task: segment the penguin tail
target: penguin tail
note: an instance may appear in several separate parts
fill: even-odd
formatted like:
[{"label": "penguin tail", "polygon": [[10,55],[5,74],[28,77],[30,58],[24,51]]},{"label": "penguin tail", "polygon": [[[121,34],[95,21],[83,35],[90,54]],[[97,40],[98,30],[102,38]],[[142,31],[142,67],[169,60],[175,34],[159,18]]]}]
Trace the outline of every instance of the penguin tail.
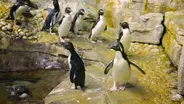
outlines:
[{"label": "penguin tail", "polygon": [[88,38],[89,40],[91,37],[92,33],[90,31],[90,34]]},{"label": "penguin tail", "polygon": [[9,16],[5,19],[8,20],[15,20],[13,19]]}]

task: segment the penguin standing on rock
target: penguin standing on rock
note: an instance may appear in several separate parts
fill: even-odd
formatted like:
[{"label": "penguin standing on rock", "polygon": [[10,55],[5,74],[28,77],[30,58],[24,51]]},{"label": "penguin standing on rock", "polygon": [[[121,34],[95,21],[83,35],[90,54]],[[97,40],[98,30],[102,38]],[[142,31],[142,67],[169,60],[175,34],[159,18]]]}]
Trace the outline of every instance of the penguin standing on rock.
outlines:
[{"label": "penguin standing on rock", "polygon": [[76,14],[73,19],[72,24],[71,31],[75,33],[75,34],[79,34],[79,32],[82,28],[84,16],[84,11],[85,13],[84,9],[80,9]]},{"label": "penguin standing on rock", "polygon": [[140,71],[144,74],[146,73],[138,66],[130,61],[129,60],[125,52],[124,51],[123,45],[119,42],[118,41],[113,43],[109,46],[109,48],[114,50],[116,51],[114,60],[105,68],[104,74],[107,74],[112,67],[112,76],[114,83],[113,87],[109,90],[112,91],[116,91],[117,89],[124,90],[126,86],[126,84],[130,78],[131,74],[130,64],[131,64],[136,67]]},{"label": "penguin standing on rock", "polygon": [[60,44],[66,49],[69,51],[68,62],[70,70],[70,81],[75,84],[75,89],[77,89],[77,86],[80,86],[82,91],[86,90],[85,89],[85,69],[84,64],[82,60],[75,50],[75,49],[72,43],[70,42],[61,42]]},{"label": "penguin standing on rock", "polygon": [[29,12],[29,8],[27,7],[29,7],[33,8],[38,9],[38,7],[35,3],[34,5],[30,0],[16,0],[16,1],[12,7],[11,6],[9,16],[5,19],[10,20],[14,20],[20,15],[24,13],[26,13],[29,14],[27,13],[32,14]]},{"label": "penguin standing on rock", "polygon": [[93,41],[95,37],[99,36],[101,33],[107,29],[106,22],[106,20],[104,16],[104,12],[103,9],[100,9],[98,13],[98,18],[94,24],[93,24],[90,34],[89,38],[92,43],[95,43],[95,41]]},{"label": "penguin standing on rock", "polygon": [[58,32],[60,39],[61,42],[64,42],[64,38],[66,38],[69,33],[70,29],[71,29],[72,21],[71,14],[70,16],[71,8],[70,7],[66,7],[65,9],[65,13],[60,22],[59,23]]},{"label": "penguin standing on rock", "polygon": [[52,29],[57,22],[58,22],[58,18],[60,10],[60,9],[59,5],[58,0],[53,0],[54,9],[48,8],[44,10],[48,10],[49,12],[48,16],[47,16],[42,29],[43,30],[49,29],[50,30],[50,34],[52,34]]},{"label": "penguin standing on rock", "polygon": [[121,42],[122,45],[123,43],[125,53],[127,53],[131,43],[131,36],[128,23],[126,22],[122,23],[120,23],[121,29],[121,31],[117,40]]}]

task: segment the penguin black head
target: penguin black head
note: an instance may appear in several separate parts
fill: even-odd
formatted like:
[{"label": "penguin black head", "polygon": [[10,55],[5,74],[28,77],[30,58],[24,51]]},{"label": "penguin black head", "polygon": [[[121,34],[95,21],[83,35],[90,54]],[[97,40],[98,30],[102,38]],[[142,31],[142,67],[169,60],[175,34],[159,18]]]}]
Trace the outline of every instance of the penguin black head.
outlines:
[{"label": "penguin black head", "polygon": [[118,41],[112,43],[107,47],[110,49],[112,49],[116,51],[116,50],[120,50],[120,42],[116,42]]},{"label": "penguin black head", "polygon": [[72,51],[75,49],[72,43],[73,42],[62,42],[59,44],[63,46],[63,47],[71,52]]},{"label": "penguin black head", "polygon": [[65,9],[65,13],[69,13],[68,14],[71,12],[71,8],[70,7],[66,7]]},{"label": "penguin black head", "polygon": [[84,15],[85,12],[84,9],[80,9],[79,12],[80,15]]},{"label": "penguin black head", "polygon": [[122,44],[118,41],[116,41],[112,43],[107,47],[110,49],[112,49],[116,51],[120,51],[124,52],[124,48]]},{"label": "penguin black head", "polygon": [[124,29],[128,28],[129,30],[129,26],[127,22],[122,22],[124,23],[120,23],[120,26]]},{"label": "penguin black head", "polygon": [[103,15],[104,13],[103,9],[100,9],[98,13],[99,15]]}]

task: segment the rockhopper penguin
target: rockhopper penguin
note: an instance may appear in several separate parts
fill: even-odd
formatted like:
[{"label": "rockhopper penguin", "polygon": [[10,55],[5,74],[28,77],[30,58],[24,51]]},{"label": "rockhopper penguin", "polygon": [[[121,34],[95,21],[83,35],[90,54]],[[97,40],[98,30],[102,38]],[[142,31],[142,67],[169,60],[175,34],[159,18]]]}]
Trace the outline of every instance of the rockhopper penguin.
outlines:
[{"label": "rockhopper penguin", "polygon": [[83,24],[84,19],[83,21],[84,17],[84,11],[85,13],[84,9],[80,9],[76,14],[73,19],[72,24],[71,31],[75,33],[75,34],[79,34],[79,32],[82,28]]},{"label": "rockhopper penguin", "polygon": [[131,64],[136,67],[140,71],[144,74],[146,73],[138,66],[130,61],[129,60],[125,52],[124,53],[123,45],[119,42],[118,41],[113,43],[109,46],[109,48],[114,50],[116,51],[114,60],[112,61],[111,62],[105,69],[104,74],[107,74],[112,67],[112,76],[114,83],[113,87],[109,90],[112,91],[116,91],[117,89],[124,90],[126,86],[126,84],[130,78],[131,74],[130,64]]},{"label": "rockhopper penguin", "polygon": [[75,89],[77,89],[77,86],[80,86],[82,91],[86,90],[85,89],[85,69],[84,64],[82,60],[75,50],[75,49],[72,43],[70,42],[61,42],[60,44],[66,49],[69,51],[68,62],[68,63],[70,70],[70,81],[75,84]]},{"label": "rockhopper penguin", "polygon": [[60,22],[59,23],[58,32],[60,39],[61,42],[64,42],[64,38],[66,38],[69,33],[70,29],[71,29],[72,21],[71,14],[70,16],[71,8],[70,7],[66,7],[65,9],[65,13]]},{"label": "rockhopper penguin", "polygon": [[129,48],[131,43],[131,36],[128,23],[126,22],[122,22],[124,23],[120,23],[121,29],[121,31],[117,40],[121,42],[122,45],[123,43],[125,53],[127,54]]},{"label": "rockhopper penguin", "polygon": [[93,41],[95,37],[99,36],[99,35],[107,29],[106,22],[106,20],[104,16],[104,12],[101,8],[98,13],[98,18],[94,24],[93,24],[90,34],[89,38],[92,43],[95,43],[95,41]]},{"label": "rockhopper penguin", "polygon": [[28,6],[29,7],[33,8],[38,9],[37,5],[32,3],[30,0],[16,0],[16,1],[12,7],[10,8],[10,12],[7,18],[5,19],[10,20],[14,20],[19,16],[25,12],[29,12]]},{"label": "rockhopper penguin", "polygon": [[58,0],[53,0],[54,9],[48,8],[44,10],[48,10],[49,12],[48,16],[47,16],[42,29],[43,30],[49,29],[50,30],[50,34],[52,34],[52,29],[54,26],[58,21],[58,20],[60,9],[59,5]]}]

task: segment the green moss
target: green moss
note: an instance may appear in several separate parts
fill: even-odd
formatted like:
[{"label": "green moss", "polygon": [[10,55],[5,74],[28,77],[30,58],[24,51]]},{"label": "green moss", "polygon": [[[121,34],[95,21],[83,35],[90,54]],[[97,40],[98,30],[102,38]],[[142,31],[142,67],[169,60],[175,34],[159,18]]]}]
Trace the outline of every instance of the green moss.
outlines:
[{"label": "green moss", "polygon": [[113,24],[112,19],[113,15],[114,1],[112,0],[108,0],[107,7],[105,13],[107,24],[108,27],[114,27]]}]

